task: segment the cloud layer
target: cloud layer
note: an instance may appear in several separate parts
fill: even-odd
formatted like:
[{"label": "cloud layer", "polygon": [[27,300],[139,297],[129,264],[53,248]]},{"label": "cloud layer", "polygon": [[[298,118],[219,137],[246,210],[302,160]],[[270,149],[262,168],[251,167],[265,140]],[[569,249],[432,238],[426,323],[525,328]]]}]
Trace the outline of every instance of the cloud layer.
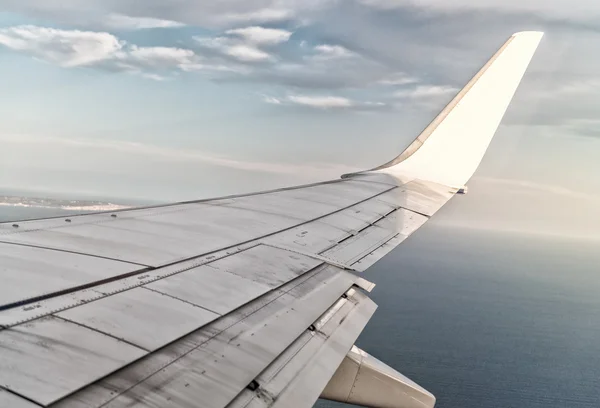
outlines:
[{"label": "cloud layer", "polygon": [[[68,68],[91,67],[114,72],[136,73],[146,78],[161,80],[192,72],[220,82],[262,85],[265,89],[254,93],[270,95],[264,100],[274,104],[322,109],[350,110],[377,107],[433,106],[451,97],[511,32],[527,29],[547,29],[549,33],[534,61],[529,78],[519,96],[540,105],[534,117],[528,112],[519,112],[506,119],[515,123],[559,123],[575,120],[580,124],[594,118],[600,60],[584,50],[596,49],[600,44],[600,33],[590,21],[600,15],[600,3],[584,0],[565,2],[561,0],[492,0],[484,2],[429,0],[230,0],[226,2],[181,0],[176,1],[148,0],[143,5],[133,0],[91,0],[84,5],[78,1],[0,0],[5,10],[52,23],[52,27],[64,25],[63,29],[28,25],[0,28],[0,44],[43,61]],[[170,30],[163,41],[139,45],[128,35],[133,30]]]},{"label": "cloud layer", "polygon": [[269,52],[269,48],[279,44],[287,42],[292,34],[289,30],[266,28],[258,26],[250,26],[252,27],[239,28],[227,30],[224,36],[210,37],[195,37],[195,39],[201,46],[214,51],[223,56],[230,57],[242,63],[255,62],[272,61],[276,58]]},{"label": "cloud layer", "polygon": [[[335,163],[379,164],[396,153],[418,133],[513,32],[533,29],[547,32],[481,169],[498,178],[486,181],[480,190],[475,179],[467,200],[479,190],[482,201],[469,210],[467,222],[479,211],[483,219],[498,216],[507,209],[492,202],[501,193],[516,197],[509,215],[523,221],[539,219],[539,208],[547,209],[549,218],[584,201],[594,203],[557,221],[557,229],[572,224],[572,217],[581,217],[581,230],[590,224],[586,211],[598,203],[577,192],[599,190],[597,158],[600,96],[600,31],[596,22],[600,16],[600,3],[589,0],[455,0],[238,0],[216,1],[178,0],[0,0],[1,9],[7,14],[0,27],[0,54],[4,68],[14,74],[23,65],[23,75],[3,85],[7,111],[16,112],[0,124],[3,133],[53,134],[51,138],[31,137],[18,140],[1,140],[11,148],[3,150],[1,176],[4,184],[27,185],[31,182],[79,193],[92,184],[108,190],[120,185],[119,194],[131,194],[131,186],[156,185],[151,195],[164,197],[164,190],[178,190],[178,199],[208,195],[206,186],[214,182],[214,194],[223,194],[223,186],[229,179],[248,189],[273,187],[262,180],[281,174],[281,185],[297,182],[296,176],[323,179],[351,171]],[[76,75],[72,87],[69,75],[75,70],[97,70],[96,76]],[[48,64],[64,67],[45,75]],[[98,175],[93,184],[87,177],[91,168]],[[135,76],[163,82],[149,85]],[[138,179],[121,180],[131,174],[140,174]],[[543,183],[562,183],[568,190]],[[256,179],[243,178],[258,172]],[[114,160],[106,167],[105,157]],[[32,165],[40,168],[27,174]],[[212,176],[216,165],[219,177]]]},{"label": "cloud layer", "polygon": [[116,57],[123,48],[123,42],[119,41],[115,36],[105,32],[97,32],[74,30],[65,30],[32,26],[19,26],[0,29],[0,44],[15,50],[27,53],[35,57],[61,66],[68,67],[91,65]]},{"label": "cloud layer", "polygon": [[[18,135],[0,135],[0,140],[5,146],[24,145],[46,146],[53,148],[80,149],[86,155],[99,150],[105,150],[143,157],[149,157],[155,160],[164,160],[178,162],[182,161],[208,164],[219,167],[256,172],[293,175],[300,174],[318,177],[328,173],[332,177],[349,172],[358,170],[354,167],[327,163],[313,163],[298,164],[265,162],[245,160],[198,150],[165,147],[142,143],[111,140],[74,139],[46,136]],[[60,160],[60,156],[55,159]]]},{"label": "cloud layer", "polygon": [[74,30],[65,30],[33,26],[19,26],[0,29],[0,44],[17,51],[23,52],[41,60],[68,68],[79,67],[98,67],[131,72],[143,72],[147,70],[184,69],[193,66],[197,58],[193,51],[185,49],[170,47],[139,47],[135,45],[131,45],[106,32],[98,32]]},{"label": "cloud layer", "polygon": [[366,5],[384,10],[390,10],[407,7],[418,7],[427,8],[443,12],[462,11],[468,10],[513,13],[529,13],[538,15],[540,14],[562,19],[566,18],[570,18],[587,20],[596,17],[600,16],[600,5],[596,2],[592,0],[575,0],[571,1],[555,0],[489,0],[485,1],[455,0],[451,1],[439,0],[360,0],[360,2]]},{"label": "cloud layer", "polygon": [[108,28],[118,30],[138,30],[158,28],[177,28],[186,26],[183,23],[175,21],[149,17],[133,17],[116,13],[110,13],[102,23]]}]

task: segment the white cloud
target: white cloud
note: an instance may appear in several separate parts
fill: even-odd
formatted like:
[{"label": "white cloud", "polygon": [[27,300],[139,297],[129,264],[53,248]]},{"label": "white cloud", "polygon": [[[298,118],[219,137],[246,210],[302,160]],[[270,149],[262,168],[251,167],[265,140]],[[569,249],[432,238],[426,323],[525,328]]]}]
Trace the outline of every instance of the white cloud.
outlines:
[{"label": "white cloud", "polygon": [[[168,79],[171,75],[166,70],[201,71],[212,78],[251,81],[308,89],[325,89],[362,88],[375,84],[395,71],[376,60],[364,58],[342,46],[324,43],[315,46],[298,46],[296,42],[287,44],[293,34],[293,30],[269,28],[256,25],[244,25],[240,27],[225,30],[213,37],[194,37],[197,50],[184,49],[178,44],[170,47],[136,46],[121,40],[115,35],[107,32],[57,29],[32,26],[24,26],[1,29],[0,43],[42,60],[65,67],[92,66],[117,72],[123,71],[137,74],[150,79]],[[180,25],[178,17],[165,12],[165,19],[128,17],[136,14],[134,9],[123,10],[111,6],[110,12],[100,13],[104,16],[109,15],[108,23],[123,27],[136,28],[155,26],[167,27]],[[299,59],[291,49],[302,53]],[[214,3],[214,7],[220,9],[222,5]],[[310,1],[302,6],[308,9]],[[248,11],[255,6],[248,4]],[[160,50],[162,55],[155,55]]]},{"label": "white cloud", "polygon": [[242,12],[226,12],[214,16],[214,21],[223,24],[232,24],[246,22],[264,23],[281,21],[293,18],[296,13],[293,9],[279,8],[272,7],[274,8],[264,8]]},{"label": "white cloud", "polygon": [[120,30],[133,30],[157,28],[176,28],[186,26],[183,23],[171,20],[167,20],[149,17],[133,17],[116,13],[111,13],[105,19],[104,23],[105,27]]},{"label": "white cloud", "polygon": [[347,98],[342,97],[330,96],[310,96],[296,95],[292,95],[287,98],[287,100],[295,104],[301,105],[313,108],[324,109],[333,109],[348,108],[353,107],[355,103],[351,100]]},{"label": "white cloud", "polygon": [[404,73],[398,73],[388,76],[377,81],[378,84],[389,86],[388,85],[394,86],[401,85],[405,85],[412,84],[418,82],[418,80]]},{"label": "white cloud", "polygon": [[340,45],[335,45],[321,44],[323,45],[318,45],[314,48],[317,53],[314,58],[327,60],[332,59],[347,58],[356,56],[357,54]]},{"label": "white cloud", "polygon": [[285,42],[287,42],[292,34],[292,32],[281,29],[266,28],[258,26],[251,26],[251,27],[232,29],[225,32],[227,34],[241,37],[248,43],[263,45],[273,45]]},{"label": "white cloud", "polygon": [[270,54],[257,48],[248,45],[240,44],[228,46],[224,49],[224,53],[241,61],[246,62],[253,62],[270,60],[272,57]]},{"label": "white cloud", "polygon": [[194,52],[187,49],[168,47],[140,47],[133,45],[126,53],[122,54],[126,61],[147,67],[162,68],[172,68],[176,67],[181,68],[187,65],[192,64],[196,56]]},{"label": "white cloud", "polygon": [[65,30],[33,26],[19,26],[0,29],[0,44],[17,51],[23,52],[44,61],[66,67],[96,66],[116,70],[138,73],[146,78],[159,79],[159,74],[145,71],[177,69],[186,70],[198,62],[199,57],[192,50],[170,47],[140,47],[128,44],[110,33],[74,30]]},{"label": "white cloud", "polygon": [[269,104],[285,106],[299,106],[322,110],[344,110],[367,111],[379,110],[388,107],[385,103],[381,102],[363,101],[359,101],[340,96],[324,95],[289,95],[283,98],[275,97],[267,95],[261,95],[264,102]]},{"label": "white cloud", "polygon": [[123,48],[124,43],[111,34],[104,32],[97,32],[74,30],[65,30],[26,25],[0,29],[0,44],[15,50],[24,52],[45,61],[66,67],[72,67],[90,65],[112,58]]},{"label": "white cloud", "polygon": [[405,89],[399,90],[394,93],[394,96],[398,98],[417,99],[434,98],[449,95],[458,92],[458,89],[453,87],[448,86],[426,85],[420,85],[413,89]]},{"label": "white cloud", "polygon": [[274,97],[266,95],[261,95],[262,98],[264,102],[269,104],[280,105],[283,103],[281,99]]},{"label": "white cloud", "polygon": [[252,44],[247,44],[235,38],[225,37],[206,38],[198,37],[193,38],[202,46],[218,53],[222,55],[231,57],[241,62],[257,62],[271,60],[272,58],[271,54],[258,48]]},{"label": "white cloud", "polygon": [[168,80],[168,78],[157,74],[147,73],[140,73],[139,75],[144,78],[145,78],[157,81],[164,81]]},{"label": "white cloud", "polygon": [[258,62],[271,61],[275,59],[269,52],[265,51],[262,47],[267,47],[282,43],[287,42],[292,34],[289,30],[273,29],[256,26],[228,30],[225,32],[226,36],[220,36],[211,38],[199,37],[193,37],[200,45],[241,62]]},{"label": "white cloud", "polygon": [[381,102],[376,102],[368,101],[363,103],[363,106],[368,107],[379,108],[387,106],[385,103]]}]

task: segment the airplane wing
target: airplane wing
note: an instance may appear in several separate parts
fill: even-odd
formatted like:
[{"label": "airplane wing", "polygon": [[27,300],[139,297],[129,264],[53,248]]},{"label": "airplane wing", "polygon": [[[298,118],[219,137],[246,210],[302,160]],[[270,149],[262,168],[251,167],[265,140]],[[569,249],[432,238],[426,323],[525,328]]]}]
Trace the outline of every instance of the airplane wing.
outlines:
[{"label": "airplane wing", "polygon": [[482,69],[402,154],[383,166],[327,182],[257,193],[110,212],[0,224],[0,406],[22,408],[57,407],[309,407],[320,397],[374,407],[432,407],[436,400],[429,392],[353,345],[377,307],[367,294],[374,286],[360,274],[419,228],[455,194],[463,192],[491,140],[543,34],[528,31],[513,35]]}]

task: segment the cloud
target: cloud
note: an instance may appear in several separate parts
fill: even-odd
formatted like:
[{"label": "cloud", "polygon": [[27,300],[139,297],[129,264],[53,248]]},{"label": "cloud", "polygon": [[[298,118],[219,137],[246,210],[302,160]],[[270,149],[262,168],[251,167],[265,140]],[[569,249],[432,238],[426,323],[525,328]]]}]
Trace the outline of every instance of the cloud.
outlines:
[{"label": "cloud", "polygon": [[[313,54],[310,49],[300,47],[295,43],[287,45],[293,32],[289,30],[250,26],[226,30],[220,35],[212,37],[193,37],[198,51],[178,46],[138,46],[122,40],[113,34],[101,31],[68,30],[34,26],[19,26],[0,29],[0,44],[50,63],[66,67],[88,66],[115,72],[135,73],[150,79],[166,79],[175,71],[203,71],[222,81],[244,81],[261,82],[299,88],[332,89],[353,87],[357,88],[366,87],[393,74],[379,63],[360,58],[349,58],[359,55],[340,45],[320,44],[312,48]],[[308,54],[307,60],[296,55],[292,51]]]},{"label": "cloud", "polygon": [[[399,101],[438,101],[459,89],[511,32],[545,24],[552,30],[558,23],[522,12],[520,2],[509,0],[505,4],[495,0],[469,6],[465,0],[458,0],[459,8],[452,3],[433,0],[414,1],[352,0],[342,2],[331,0],[230,0],[226,2],[211,2],[146,0],[143,7],[130,0],[102,2],[98,0],[89,0],[84,8],[77,0],[63,0],[60,8],[52,1],[30,0],[2,0],[5,9],[93,28],[98,24],[135,28],[148,27],[176,27],[182,24],[202,27],[207,34],[192,41],[185,37],[190,30],[171,31],[160,41],[162,46],[194,52],[193,57],[175,56],[162,65],[154,61],[145,63],[134,57],[131,44],[125,43],[113,34],[89,30],[83,32],[107,35],[120,49],[121,58],[100,58],[101,63],[81,63],[87,59],[66,58],[62,49],[54,59],[50,52],[55,48],[40,45],[37,50],[20,50],[40,59],[65,66],[87,65],[117,71],[135,72],[150,78],[169,78],[168,70],[202,72],[210,78],[223,82],[241,82],[267,84],[274,94],[334,94],[339,90],[356,89],[369,91],[365,98],[384,101],[395,93]],[[544,41],[522,88],[518,95],[529,100],[554,97],[556,106],[542,109],[547,115],[540,114],[539,120],[557,120],[583,111],[589,118],[595,104],[586,80],[560,92],[563,74],[543,76],[540,71],[549,70],[548,55],[558,55],[565,49],[578,50],[580,57],[557,58],[561,71],[586,69],[591,77],[600,71],[600,60],[580,51],[584,48],[595,49],[600,39],[583,37],[570,25],[571,35],[564,37],[565,25],[561,32],[554,31]],[[576,99],[576,95],[586,96],[586,103],[566,103],[559,98]],[[495,7],[515,13],[510,19],[499,18]],[[545,58],[545,67],[536,62]],[[428,84],[446,84],[437,88]]]},{"label": "cloud", "polygon": [[261,95],[262,98],[265,103],[276,105],[280,105],[284,102],[281,99],[274,97],[266,95]]},{"label": "cloud", "polygon": [[262,8],[245,12],[226,12],[218,14],[213,17],[215,23],[222,25],[253,22],[260,23],[278,22],[293,19],[296,13],[293,9],[270,7]]},{"label": "cloud", "polygon": [[420,85],[412,89],[402,89],[394,92],[394,97],[400,98],[413,99],[436,98],[453,94],[457,93],[459,89],[449,86],[427,85]]},{"label": "cloud", "polygon": [[592,78],[578,79],[570,81],[566,81],[561,84],[557,84],[553,89],[544,89],[545,96],[557,98],[561,98],[571,96],[577,97],[583,94],[588,94],[592,92],[597,93],[600,89],[600,77],[590,77]]},{"label": "cloud", "polygon": [[562,186],[540,183],[527,180],[511,179],[491,177],[483,177],[479,176],[474,178],[473,180],[478,182],[503,186],[503,187],[523,191],[527,191],[534,194],[542,192],[554,195],[558,195],[574,199],[580,199],[600,202],[600,195],[596,194],[592,194],[580,191],[576,191]]},{"label": "cloud", "polygon": [[278,44],[289,41],[292,32],[281,29],[266,28],[258,26],[251,26],[251,27],[232,29],[226,31],[226,34],[241,37],[245,42],[260,45],[265,45],[265,46]]},{"label": "cloud", "polygon": [[[259,24],[290,21],[298,21],[306,18],[317,9],[324,7],[336,0],[237,0],[215,1],[179,0],[146,0],[142,2],[131,0],[114,1],[110,0],[87,0],[83,2],[76,0],[51,1],[45,0],[2,0],[2,11],[18,13],[32,17],[70,25],[92,27],[107,27],[111,19],[123,28],[140,26],[146,28],[165,27],[158,21],[180,23],[191,26],[198,26],[215,29],[248,24]],[[144,16],[130,18],[137,19],[137,23],[128,18],[114,17],[115,16]]]},{"label": "cloud", "polygon": [[242,44],[237,44],[228,46],[224,49],[224,53],[239,60],[239,61],[248,62],[264,61],[272,59],[272,56],[268,53],[257,48],[250,46]]},{"label": "cloud", "polygon": [[66,148],[76,148],[90,151],[105,150],[124,153],[137,156],[146,156],[156,160],[199,162],[216,166],[242,170],[269,173],[293,175],[301,174],[322,177],[325,173],[332,177],[357,170],[356,168],[340,164],[324,163],[313,163],[299,164],[268,162],[245,160],[187,148],[173,148],[134,142],[115,140],[85,139],[75,139],[47,136],[23,135],[14,135],[0,134],[0,140],[4,145],[15,144],[27,144],[59,146]]},{"label": "cloud", "polygon": [[144,78],[150,79],[156,81],[165,81],[169,79],[169,78],[157,74],[147,73],[143,73],[139,73],[139,75]]},{"label": "cloud", "polygon": [[293,95],[288,97],[289,101],[295,104],[309,107],[313,108],[324,109],[333,109],[348,108],[352,107],[356,104],[348,98],[331,96],[313,96]]},{"label": "cloud", "polygon": [[148,78],[159,79],[159,74],[146,71],[166,71],[174,69],[186,70],[198,63],[199,58],[192,50],[170,47],[141,47],[129,44],[106,32],[98,32],[74,30],[65,30],[34,26],[19,26],[0,29],[0,44],[17,51],[23,52],[41,60],[67,68],[80,67],[95,67],[119,71],[139,73]]},{"label": "cloud", "polygon": [[104,21],[104,25],[108,28],[119,30],[134,30],[158,28],[177,28],[185,26],[183,23],[175,21],[149,17],[133,17],[116,13],[112,13],[108,15]]},{"label": "cloud", "polygon": [[321,60],[326,60],[344,58],[348,58],[357,56],[357,54],[340,45],[333,45],[324,44],[313,47],[317,54],[314,57]]},{"label": "cloud", "polygon": [[566,18],[574,18],[586,20],[591,18],[600,16],[600,4],[592,0],[574,0],[567,2],[563,0],[488,0],[484,1],[456,0],[451,1],[443,0],[360,0],[358,1],[368,6],[386,10],[408,7],[428,8],[439,11],[446,12],[471,10],[497,12],[542,14],[563,19]]},{"label": "cloud", "polygon": [[569,137],[590,137],[595,139],[600,138],[600,121],[597,117],[589,118],[585,117],[581,118],[577,117],[565,118],[560,118],[559,123],[552,125],[530,126],[530,128],[535,128],[541,131],[545,128],[545,135],[553,137],[557,136],[562,138]]},{"label": "cloud", "polygon": [[378,84],[395,86],[413,84],[419,81],[415,78],[410,76],[405,73],[394,73],[377,81]]},{"label": "cloud", "polygon": [[[398,64],[384,61],[372,52],[371,47],[353,46],[354,40],[349,41],[334,33],[327,36],[320,35],[320,30],[311,25],[310,32],[317,34],[312,38],[306,35],[308,29],[297,24],[308,14],[318,27],[321,11],[341,6],[333,0],[311,1],[291,1],[249,0],[244,2],[233,0],[226,6],[220,2],[209,2],[203,5],[182,0],[170,5],[169,9],[149,0],[149,7],[143,11],[127,1],[116,3],[102,3],[96,13],[105,17],[102,27],[112,26],[133,29],[145,27],[176,27],[182,24],[196,25],[201,24],[205,27],[236,24],[237,27],[219,30],[220,34],[194,37],[195,41],[186,44],[186,38],[180,38],[167,48],[195,50],[195,55],[182,61],[176,56],[163,66],[185,71],[203,71],[212,79],[222,81],[240,81],[265,83],[276,86],[330,91],[351,88],[364,89],[376,85],[390,86],[413,81],[414,75],[406,74],[405,78],[393,77],[400,71]],[[95,63],[90,65],[116,71],[137,72],[169,77],[167,72],[146,72],[150,70],[168,69],[158,67],[155,62],[142,63],[131,50],[132,45],[120,40],[113,34],[95,31],[57,30],[63,33],[80,32],[95,36],[105,35],[121,47],[118,58],[109,58],[111,54],[98,57],[102,64]],[[264,27],[256,24],[244,24],[246,19],[279,17],[294,16],[296,25],[285,25],[303,33],[297,39],[304,41],[305,47],[299,46],[300,42],[290,41],[294,30],[281,28]],[[62,54],[57,58],[50,58],[50,49],[64,47],[59,40],[49,46],[41,46],[37,56],[41,59],[68,67],[69,61]],[[93,27],[94,21],[82,17],[86,10],[74,1],[66,0],[65,6],[60,15],[77,14],[80,18],[72,20],[86,22]],[[42,3],[37,11],[54,15],[55,9],[52,2]],[[21,7],[34,5],[35,0],[22,0]],[[204,12],[203,16],[210,20],[200,19],[199,9]],[[33,8],[26,7],[28,11],[34,13]],[[193,15],[198,18],[194,24]]]},{"label": "cloud", "polygon": [[65,67],[72,67],[90,65],[112,58],[123,48],[124,43],[113,35],[105,32],[97,32],[74,30],[65,30],[25,25],[0,29],[0,44],[17,51],[25,52],[39,59]]},{"label": "cloud", "polygon": [[240,62],[258,62],[272,60],[273,58],[269,53],[258,48],[252,44],[246,44],[237,39],[226,37],[216,37],[212,38],[194,37],[194,38],[202,48],[211,50],[223,56],[230,57]]},{"label": "cloud", "polygon": [[200,46],[213,51],[223,56],[229,57],[239,62],[248,63],[274,61],[275,57],[264,49],[279,44],[287,42],[292,34],[292,32],[281,29],[274,29],[255,26],[233,29],[225,31],[225,36],[209,37],[193,37]]},{"label": "cloud", "polygon": [[[587,191],[573,189],[560,185],[561,181],[554,178],[544,182],[515,178],[501,178],[476,176],[469,183],[469,193],[461,200],[461,206],[448,206],[444,216],[436,221],[438,225],[494,231],[498,232],[502,231],[514,233],[554,236],[564,239],[574,238],[600,240],[599,228],[600,222],[597,210],[600,200],[600,196],[594,188]],[[565,178],[561,183],[568,183],[573,181]]]},{"label": "cloud", "polygon": [[126,65],[133,67],[162,70],[176,68],[185,69],[185,67],[194,63],[196,55],[193,51],[186,49],[167,47],[140,47],[133,45],[125,52],[118,54],[116,58]]},{"label": "cloud", "polygon": [[378,110],[387,108],[386,104],[381,102],[359,101],[344,97],[328,95],[299,95],[289,95],[283,98],[280,98],[267,95],[261,95],[264,102],[269,104],[285,106],[296,106],[321,110],[356,110],[361,111]]}]

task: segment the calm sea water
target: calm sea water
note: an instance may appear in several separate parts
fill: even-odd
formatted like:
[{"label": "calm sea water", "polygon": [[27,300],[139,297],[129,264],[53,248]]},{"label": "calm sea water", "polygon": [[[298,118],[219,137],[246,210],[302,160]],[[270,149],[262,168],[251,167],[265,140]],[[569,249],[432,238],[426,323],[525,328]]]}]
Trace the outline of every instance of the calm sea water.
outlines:
[{"label": "calm sea water", "polygon": [[[598,244],[518,235],[481,232],[436,226],[433,220],[366,273],[365,277],[377,283],[372,295],[379,308],[356,344],[405,374],[435,394],[440,408],[574,407],[600,407],[600,249]],[[342,407],[347,405],[319,402],[316,407]]]},{"label": "calm sea water", "polygon": [[[598,244],[522,235],[491,233],[437,226],[434,219],[366,273],[365,277],[378,284],[371,296],[380,307],[357,342],[359,346],[424,386],[438,397],[438,408],[510,408],[514,407],[567,408],[600,407],[600,250]],[[0,206],[0,220],[6,220],[67,214],[61,209]],[[317,407],[343,407],[348,405],[319,401]]]}]

